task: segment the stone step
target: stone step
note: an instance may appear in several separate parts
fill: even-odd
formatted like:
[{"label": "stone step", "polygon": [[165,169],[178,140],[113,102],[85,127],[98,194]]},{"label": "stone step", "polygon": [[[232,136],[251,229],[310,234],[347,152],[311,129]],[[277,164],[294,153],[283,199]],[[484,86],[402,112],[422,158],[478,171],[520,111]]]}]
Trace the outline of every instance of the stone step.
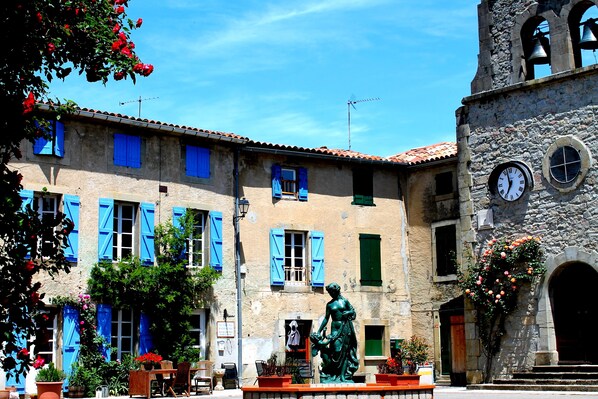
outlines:
[{"label": "stone step", "polygon": [[558,379],[522,379],[515,378],[511,379],[494,379],[493,382],[495,384],[509,384],[513,385],[517,384],[526,385],[533,385],[537,384],[544,385],[598,385],[598,380],[594,379],[564,379],[566,380]]},{"label": "stone step", "polygon": [[567,385],[557,384],[552,385],[548,384],[545,385],[539,384],[477,384],[472,384],[467,386],[468,389],[475,390],[503,390],[526,391],[565,391],[588,392],[598,392],[598,385],[581,385],[571,384]]},{"label": "stone step", "polygon": [[535,366],[532,368],[532,372],[598,372],[598,365],[581,365],[564,365],[552,366],[546,365],[548,366]]},{"label": "stone step", "polygon": [[555,379],[559,380],[574,379],[598,380],[598,373],[586,372],[517,372],[513,374],[513,379]]}]

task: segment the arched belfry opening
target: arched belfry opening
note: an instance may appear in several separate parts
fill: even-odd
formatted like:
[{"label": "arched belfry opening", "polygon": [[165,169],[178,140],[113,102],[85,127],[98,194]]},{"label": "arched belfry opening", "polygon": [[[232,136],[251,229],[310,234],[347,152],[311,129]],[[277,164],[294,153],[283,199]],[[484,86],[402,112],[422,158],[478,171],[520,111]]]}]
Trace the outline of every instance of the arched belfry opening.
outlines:
[{"label": "arched belfry opening", "polygon": [[525,80],[531,80],[550,75],[551,71],[550,65],[551,63],[551,57],[550,34],[548,22],[543,18],[539,16],[535,16],[526,21],[522,27],[520,35],[525,59]]},{"label": "arched belfry opening", "polygon": [[574,63],[576,68],[591,65],[598,63],[598,7],[591,1],[587,0],[576,4],[569,14],[568,23],[571,36],[571,46],[573,50]]},{"label": "arched belfry opening", "polygon": [[549,283],[549,293],[553,317],[558,355],[560,364],[598,364],[598,345],[595,340],[595,336],[598,326],[598,297],[595,292],[598,285],[598,272],[586,263],[575,262],[560,266],[553,274]]}]

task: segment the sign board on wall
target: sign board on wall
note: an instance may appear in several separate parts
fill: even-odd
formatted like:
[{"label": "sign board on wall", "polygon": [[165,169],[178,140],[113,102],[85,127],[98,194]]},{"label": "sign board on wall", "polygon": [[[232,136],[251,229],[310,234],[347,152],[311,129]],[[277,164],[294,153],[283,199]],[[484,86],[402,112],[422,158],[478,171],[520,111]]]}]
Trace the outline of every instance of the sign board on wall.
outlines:
[{"label": "sign board on wall", "polygon": [[235,336],[235,329],[234,322],[217,321],[217,338],[234,338]]}]

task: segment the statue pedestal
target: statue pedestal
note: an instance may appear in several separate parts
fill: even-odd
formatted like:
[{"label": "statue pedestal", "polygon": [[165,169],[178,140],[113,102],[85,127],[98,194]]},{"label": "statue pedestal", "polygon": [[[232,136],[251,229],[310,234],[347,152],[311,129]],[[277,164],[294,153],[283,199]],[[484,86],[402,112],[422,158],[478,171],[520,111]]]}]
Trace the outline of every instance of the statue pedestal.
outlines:
[{"label": "statue pedestal", "polygon": [[252,386],[245,386],[242,388],[243,394],[243,399],[269,399],[273,397],[282,397],[290,399],[309,398],[321,398],[332,394],[337,399],[349,399],[353,398],[368,399],[381,399],[390,397],[398,399],[410,399],[416,397],[420,399],[433,399],[433,395],[434,385],[404,385],[398,386],[354,383],[356,384],[291,384],[286,387],[271,388],[267,388]]},{"label": "statue pedestal", "polygon": [[216,379],[216,385],[213,389],[217,391],[219,391],[224,390],[223,381],[223,377],[225,373],[225,369],[214,369],[213,373]]}]

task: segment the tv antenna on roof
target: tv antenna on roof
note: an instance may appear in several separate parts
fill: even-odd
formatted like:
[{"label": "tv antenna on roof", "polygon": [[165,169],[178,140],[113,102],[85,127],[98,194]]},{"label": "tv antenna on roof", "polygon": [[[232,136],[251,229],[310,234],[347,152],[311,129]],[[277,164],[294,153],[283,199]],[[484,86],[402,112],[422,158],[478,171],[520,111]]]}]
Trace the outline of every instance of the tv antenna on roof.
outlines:
[{"label": "tv antenna on roof", "polygon": [[350,99],[347,101],[348,119],[348,149],[351,150],[351,108],[356,109],[354,105],[354,104],[363,102],[378,101],[381,99],[377,97],[373,98],[362,99],[360,100],[355,100],[355,96],[353,94]]},{"label": "tv antenna on roof", "polygon": [[121,102],[119,102],[119,106],[120,104],[121,106],[129,103],[138,102],[138,118],[140,118],[141,111],[141,107],[142,101],[153,100],[153,99],[157,99],[160,97],[146,98],[142,99],[140,95],[139,98],[137,100],[133,100]]}]

